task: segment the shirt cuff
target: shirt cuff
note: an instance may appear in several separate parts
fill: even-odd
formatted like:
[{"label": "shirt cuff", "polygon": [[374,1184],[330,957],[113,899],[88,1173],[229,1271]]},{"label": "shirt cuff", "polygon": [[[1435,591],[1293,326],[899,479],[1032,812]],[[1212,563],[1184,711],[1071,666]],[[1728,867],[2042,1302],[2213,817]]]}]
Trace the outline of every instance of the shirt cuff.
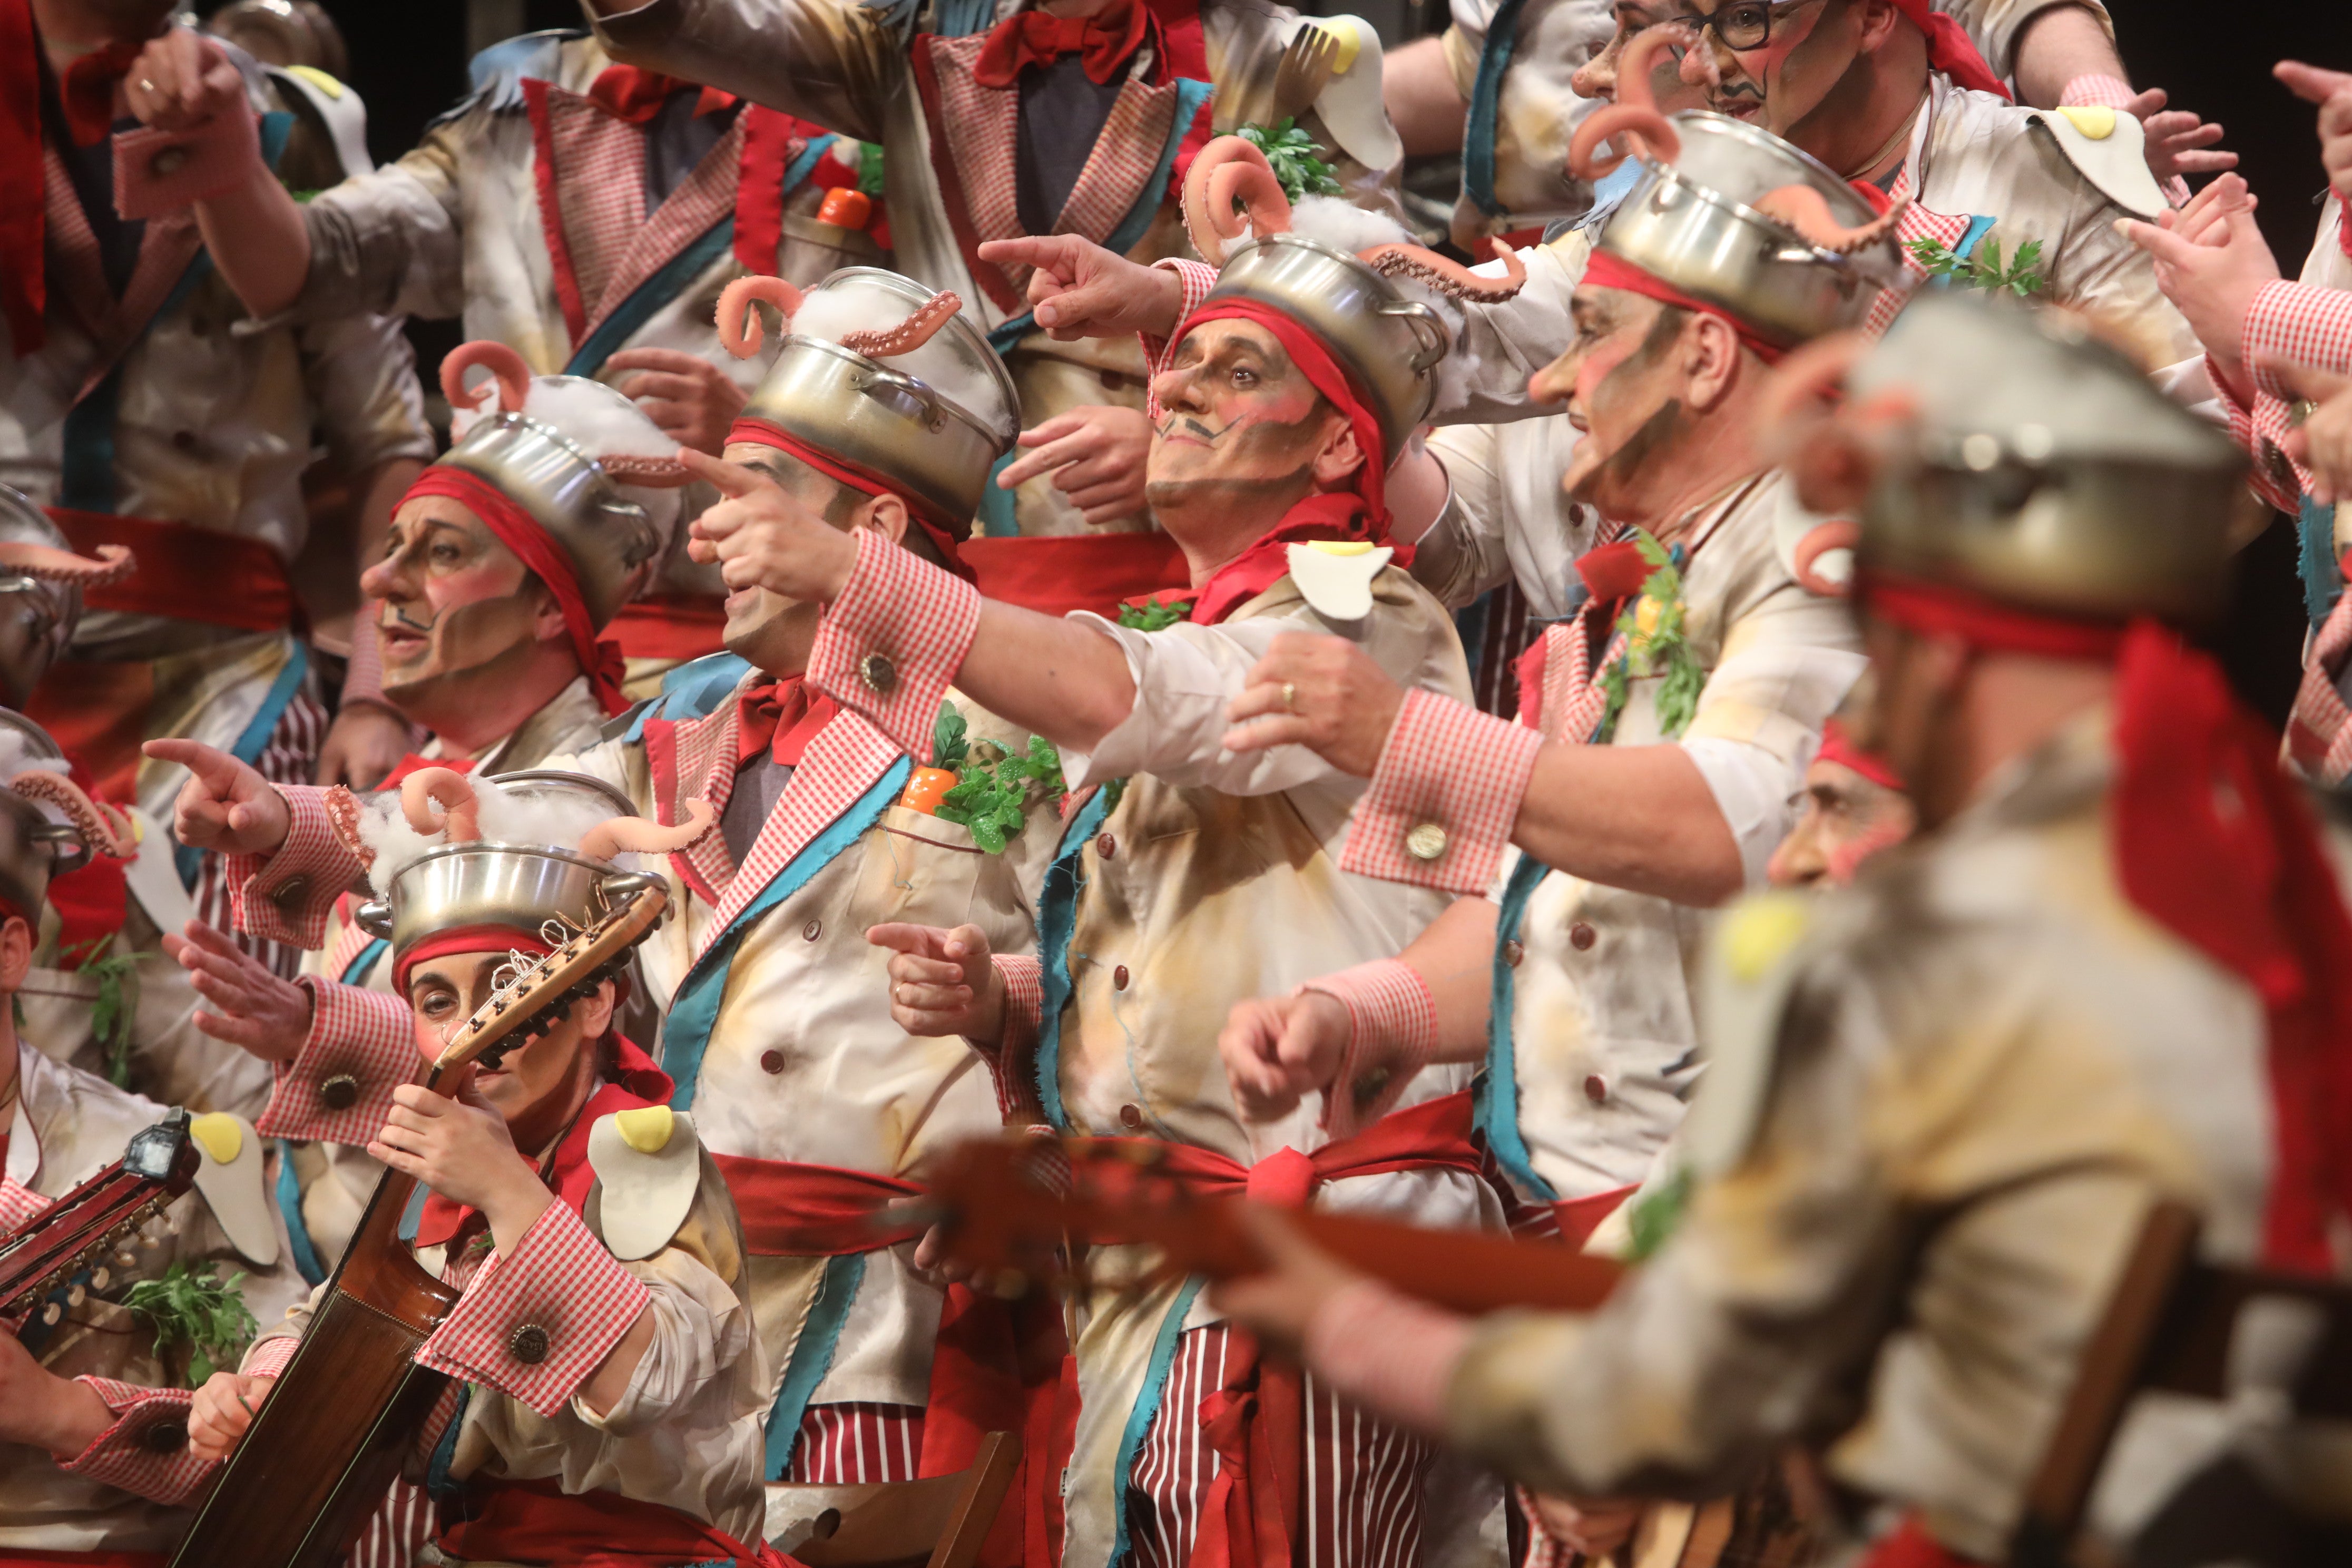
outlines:
[{"label": "shirt cuff", "polygon": [[232,894],[232,912],[238,929],[252,936],[310,951],[324,944],[327,921],[336,899],[363,870],[359,859],[333,831],[326,805],[326,790],[313,786],[274,785],[289,805],[290,821],[287,840],[270,856],[235,855],[227,858],[227,879]]},{"label": "shirt cuff", "polygon": [[274,1379],[280,1376],[298,1351],[301,1342],[298,1336],[289,1333],[269,1335],[257,1341],[247,1352],[239,1370],[242,1374],[250,1377]]},{"label": "shirt cuff", "polygon": [[1340,865],[1341,871],[1460,894],[1481,892],[1491,884],[1543,742],[1539,734],[1423,689],[1407,692],[1364,796],[1358,807]]},{"label": "shirt cuff", "polygon": [[2230,437],[2252,459],[2247,481],[2256,495],[2272,507],[2293,514],[2300,509],[2302,489],[2308,484],[2310,476],[2286,458],[2279,444],[2289,426],[2290,411],[2285,401],[2257,390],[2252,407],[2238,402],[2209,353],[2206,368],[2208,381],[2223,413]]},{"label": "shirt cuff", "polygon": [[1184,337],[1185,322],[1200,308],[1217,280],[1217,269],[1199,261],[1180,258],[1166,258],[1153,264],[1156,268],[1175,271],[1182,289],[1182,301],[1173,327],[1167,338],[1139,332],[1147,365],[1147,416],[1156,426],[1164,412],[1150,386],[1151,380],[1167,369],[1173,349]]},{"label": "shirt cuff", "polygon": [[1307,1363],[1334,1392],[1401,1426],[1436,1437],[1445,1432],[1447,1390],[1471,1333],[1467,1320],[1408,1298],[1370,1279],[1354,1280],[1326,1300],[1310,1317],[1302,1344]]},{"label": "shirt cuff", "polygon": [[1381,958],[1308,982],[1298,992],[1317,991],[1339,1000],[1350,1016],[1350,1036],[1333,1081],[1326,1090],[1323,1124],[1334,1140],[1348,1137],[1387,1114],[1434,1052],[1437,1023],[1433,998],[1422,974],[1400,958]]},{"label": "shirt cuff", "polygon": [[116,1488],[163,1505],[179,1505],[199,1490],[211,1475],[214,1464],[193,1454],[187,1444],[187,1420],[194,1394],[188,1390],[152,1388],[98,1376],[78,1379],[100,1395],[116,1420],[79,1455],[58,1463],[63,1471]]},{"label": "shirt cuff", "polygon": [[842,592],[825,612],[813,647],[806,674],[809,684],[866,719],[919,763],[928,763],[940,707],[974,637],[981,612],[981,596],[972,586],[868,530],[859,530],[856,564]]},{"label": "shirt cuff", "polygon": [[310,1031],[292,1062],[275,1064],[272,1097],[255,1127],[266,1136],[352,1145],[366,1145],[384,1125],[396,1087],[420,1080],[425,1064],[415,1044],[412,1009],[397,996],[313,976],[302,976],[296,982],[311,991],[313,1004]]},{"label": "shirt cuff", "polygon": [[2137,95],[2127,82],[2107,73],[2084,73],[2070,79],[2062,90],[2059,100],[2060,106],[2072,107],[2105,106],[2123,111]]},{"label": "shirt cuff", "polygon": [[2288,751],[2297,768],[2311,781],[2331,790],[2340,788],[2352,771],[2352,716],[2340,694],[2336,681],[2352,650],[2352,593],[2344,594],[2312,638],[2298,690],[2289,715],[2286,738]]},{"label": "shirt cuff", "polygon": [[418,1364],[509,1394],[545,1418],[554,1417],[626,1333],[651,1300],[647,1288],[599,1242],[578,1214],[559,1199],[531,1226],[511,1256],[493,1254],[464,1292],[455,1310],[415,1355]]},{"label": "shirt cuff", "polygon": [[1043,1011],[1042,962],[1036,955],[994,954],[991,960],[1004,988],[1000,1040],[992,1047],[974,1046],[990,1064],[995,1081],[1000,1111],[1008,1121],[1038,1125],[1045,1121],[1034,1082],[1034,1057]]}]

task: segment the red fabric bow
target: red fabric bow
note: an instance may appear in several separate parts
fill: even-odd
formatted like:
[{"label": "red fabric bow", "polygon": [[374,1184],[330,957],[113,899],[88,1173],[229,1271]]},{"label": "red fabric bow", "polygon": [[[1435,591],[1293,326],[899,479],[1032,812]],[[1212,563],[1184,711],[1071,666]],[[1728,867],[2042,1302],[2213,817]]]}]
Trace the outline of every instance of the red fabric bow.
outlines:
[{"label": "red fabric bow", "polygon": [[[599,108],[614,117],[639,126],[650,121],[675,92],[696,88],[698,84],[670,76],[618,64],[606,67],[594,79],[587,95]],[[730,107],[737,101],[735,96],[709,87],[699,87],[700,97],[694,111],[697,118]]]},{"label": "red fabric bow", "polygon": [[68,65],[59,82],[60,101],[68,132],[77,146],[91,147],[112,133],[115,89],[144,48],[144,42],[116,42],[79,56]]},{"label": "red fabric bow", "polygon": [[[1288,573],[1288,544],[1321,541],[1388,542],[1371,529],[1364,500],[1352,490],[1312,495],[1295,504],[1277,525],[1214,572],[1194,595],[1188,619],[1197,625],[1216,625]],[[1396,565],[1409,565],[1412,555],[1412,546],[1394,545]]]},{"label": "red fabric bow", "polygon": [[1129,0],[1085,17],[1057,17],[1034,8],[1009,17],[992,27],[972,68],[974,79],[983,86],[1001,89],[1014,87],[1022,71],[1031,65],[1049,65],[1065,54],[1080,54],[1087,79],[1099,85],[1108,83],[1141,45],[1151,29],[1152,16],[1143,5]]},{"label": "red fabric bow", "polygon": [[467,507],[548,586],[562,613],[575,656],[604,712],[615,716],[629,706],[621,689],[626,664],[616,641],[597,639],[600,628],[592,618],[569,555],[542,525],[491,483],[466,470],[438,463],[427,466],[402,498],[402,502],[425,496],[445,496]]},{"label": "red fabric bow", "polygon": [[2011,96],[2006,85],[1998,78],[1960,24],[1953,17],[1932,9],[1931,0],[1892,0],[1897,10],[1927,36],[1929,64],[1962,87],[1990,93],[2008,100]]},{"label": "red fabric bow", "polygon": [[1742,343],[1769,364],[1778,364],[1787,350],[1765,338],[1759,330],[1726,308],[1682,291],[1653,273],[1605,250],[1594,249],[1590,256],[1580,281],[1594,287],[1619,289],[1637,293],[1682,309],[1707,313],[1723,321],[1734,330]]},{"label": "red fabric bow", "polygon": [[749,688],[739,697],[738,769],[765,753],[780,765],[798,766],[806,747],[840,710],[831,698],[811,691],[803,678],[795,675]]}]

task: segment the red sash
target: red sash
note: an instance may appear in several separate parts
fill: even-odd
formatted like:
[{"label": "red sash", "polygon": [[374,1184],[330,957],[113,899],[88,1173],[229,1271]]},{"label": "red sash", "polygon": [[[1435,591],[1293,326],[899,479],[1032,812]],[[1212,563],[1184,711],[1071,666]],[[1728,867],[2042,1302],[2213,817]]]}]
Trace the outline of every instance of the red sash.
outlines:
[{"label": "red sash", "polygon": [[618,643],[625,658],[688,661],[720,651],[726,615],[722,599],[698,595],[657,594],[624,605],[605,628],[606,635]]},{"label": "red sash", "polygon": [[1062,536],[972,539],[959,546],[983,595],[1056,616],[1081,610],[1114,616],[1120,603],[1145,594],[1191,598],[1189,569],[1181,549],[1164,533],[1152,532]]},{"label": "red sash", "polygon": [[99,1550],[81,1552],[47,1551],[20,1548],[0,1548],[0,1568],[46,1568],[54,1564],[71,1564],[85,1568],[164,1568],[167,1559],[165,1553]]},{"label": "red sash", "polygon": [[[1288,1568],[1300,1520],[1305,1455],[1303,1384],[1297,1365],[1262,1359],[1254,1338],[1235,1325],[1229,1330],[1223,1385],[1199,1407],[1221,1467],[1203,1500],[1192,1568]],[[1239,1195],[1291,1208],[1304,1207],[1318,1186],[1337,1179],[1416,1169],[1450,1169],[1480,1175],[1481,1157],[1472,1142],[1472,1096],[1465,1090],[1390,1114],[1353,1137],[1327,1144],[1309,1155],[1286,1148],[1247,1168],[1212,1151],[1149,1140],[1099,1140],[1153,1151],[1156,1169],[1181,1177],[1206,1195]]]},{"label": "red sash", "polygon": [[53,507],[46,510],[78,552],[95,555],[99,544],[115,543],[131,550],[138,569],[120,583],[84,590],[84,605],[90,609],[165,616],[252,632],[277,631],[294,624],[297,601],[284,563],[274,551],[259,542],[186,524]]},{"label": "red sash", "polygon": [[1551,1206],[1561,1238],[1569,1247],[1581,1248],[1599,1226],[1638,1189],[1636,1185],[1630,1184],[1579,1198],[1557,1202]]},{"label": "red sash", "polygon": [[898,1178],[846,1168],[713,1154],[738,1207],[748,1252],[758,1257],[833,1257],[878,1250],[920,1235],[921,1224],[884,1225],[879,1218],[887,1205],[922,1194],[921,1186]]},{"label": "red sash", "polygon": [[675,1510],[602,1490],[566,1495],[552,1480],[504,1480],[474,1483],[467,1488],[467,1503],[472,1517],[442,1531],[437,1543],[445,1552],[467,1560],[562,1563],[579,1568],[674,1568],[677,1563],[723,1561],[751,1568],[781,1568],[792,1561],[762,1544],[747,1543]]},{"label": "red sash", "polygon": [[1977,1560],[1965,1558],[1948,1550],[1927,1532],[1916,1515],[1907,1515],[1895,1530],[1874,1542],[1863,1561],[1862,1568],[1985,1568]]}]

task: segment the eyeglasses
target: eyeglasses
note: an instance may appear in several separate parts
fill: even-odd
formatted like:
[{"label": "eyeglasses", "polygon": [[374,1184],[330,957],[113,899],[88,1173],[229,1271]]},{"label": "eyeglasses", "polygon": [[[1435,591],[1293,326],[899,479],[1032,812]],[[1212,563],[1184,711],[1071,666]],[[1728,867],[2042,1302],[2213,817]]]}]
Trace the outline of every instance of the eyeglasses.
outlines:
[{"label": "eyeglasses", "polygon": [[1731,0],[1710,16],[1686,15],[1675,20],[1696,32],[1713,31],[1727,48],[1739,52],[1761,47],[1769,42],[1775,20],[1817,2],[1813,0],[1789,0],[1788,4],[1776,5],[1768,0]]}]

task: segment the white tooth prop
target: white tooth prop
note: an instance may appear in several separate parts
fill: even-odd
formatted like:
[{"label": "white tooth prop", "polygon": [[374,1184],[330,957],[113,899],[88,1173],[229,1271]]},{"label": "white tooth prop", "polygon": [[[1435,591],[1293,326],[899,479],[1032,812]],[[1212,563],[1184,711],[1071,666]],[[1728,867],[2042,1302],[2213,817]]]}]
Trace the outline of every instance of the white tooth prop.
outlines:
[{"label": "white tooth prop", "polygon": [[2082,175],[2113,201],[2138,217],[2151,222],[2169,206],[2147,162],[2144,128],[2135,116],[2102,105],[2036,111],[2032,116],[2052,137]]}]

